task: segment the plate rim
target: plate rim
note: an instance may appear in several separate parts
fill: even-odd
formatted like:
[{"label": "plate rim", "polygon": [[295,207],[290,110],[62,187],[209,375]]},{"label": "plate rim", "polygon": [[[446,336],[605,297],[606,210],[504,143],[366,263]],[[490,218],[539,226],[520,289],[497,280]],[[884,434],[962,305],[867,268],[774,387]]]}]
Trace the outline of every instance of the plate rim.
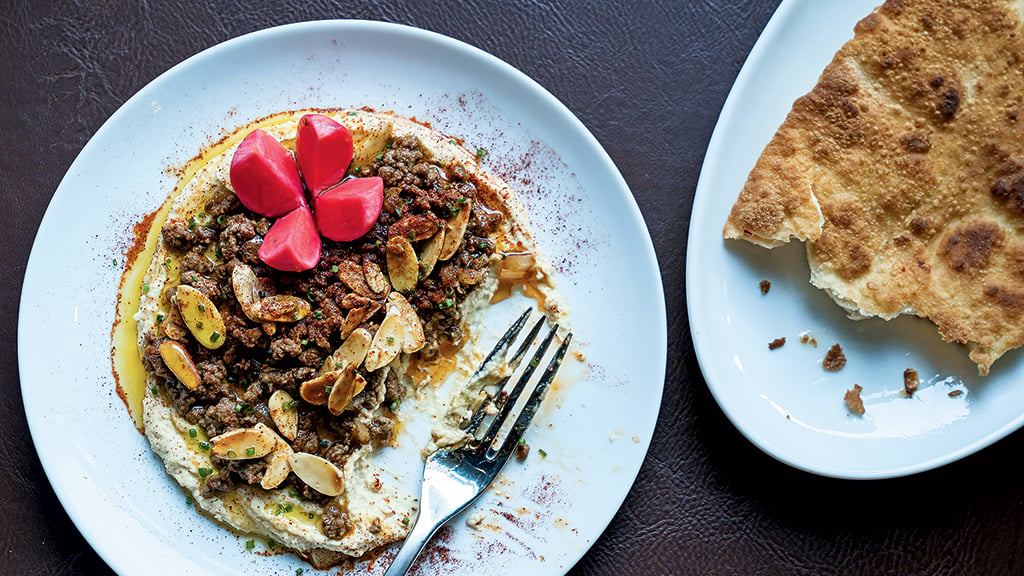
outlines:
[{"label": "plate rim", "polygon": [[625,192],[624,202],[630,209],[629,217],[642,236],[638,239],[645,249],[642,255],[651,274],[651,288],[656,300],[653,304],[659,313],[655,323],[657,330],[652,336],[659,362],[656,371],[660,373],[659,384],[651,388],[656,391],[646,423],[650,426],[641,439],[642,456],[607,515],[595,537],[581,545],[561,569],[563,574],[569,571],[593,546],[617,514],[631,491],[644,464],[657,423],[663,397],[667,362],[667,318],[662,278],[649,229],[627,183],[612,159],[593,134],[567,106],[531,77],[498,57],[469,43],[437,32],[399,23],[359,19],[321,19],[295,22],[256,30],[214,44],[192,55],[164,71],[140,88],[120,105],[100,126],[79,151],[58,184],[39,223],[26,264],[18,310],[17,346],[22,402],[34,448],[50,485],[65,511],[83,537],[110,568],[119,574],[127,574],[130,563],[118,552],[117,546],[93,533],[90,520],[82,515],[71,493],[71,482],[60,477],[53,461],[40,450],[39,419],[31,416],[29,404],[35,396],[25,393],[26,375],[34,371],[25,369],[26,356],[25,325],[29,318],[27,290],[41,273],[39,238],[50,228],[64,196],[68,180],[80,165],[85,152],[96,140],[117,125],[128,111],[164,84],[173,82],[178,74],[202,62],[250,42],[274,41],[274,36],[291,33],[297,29],[317,31],[367,27],[447,47],[497,69],[546,102],[573,127],[590,149],[589,153],[606,165],[615,176],[614,187]]}]

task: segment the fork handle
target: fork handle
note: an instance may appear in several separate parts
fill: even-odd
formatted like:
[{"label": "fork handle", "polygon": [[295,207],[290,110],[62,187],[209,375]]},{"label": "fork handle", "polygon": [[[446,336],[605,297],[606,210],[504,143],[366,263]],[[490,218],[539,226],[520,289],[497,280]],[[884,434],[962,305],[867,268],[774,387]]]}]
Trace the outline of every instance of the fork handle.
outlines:
[{"label": "fork handle", "polygon": [[420,522],[425,515],[421,513],[417,517],[416,521],[392,562],[383,576],[404,576],[408,572],[418,555],[443,522],[430,525],[430,521]]}]

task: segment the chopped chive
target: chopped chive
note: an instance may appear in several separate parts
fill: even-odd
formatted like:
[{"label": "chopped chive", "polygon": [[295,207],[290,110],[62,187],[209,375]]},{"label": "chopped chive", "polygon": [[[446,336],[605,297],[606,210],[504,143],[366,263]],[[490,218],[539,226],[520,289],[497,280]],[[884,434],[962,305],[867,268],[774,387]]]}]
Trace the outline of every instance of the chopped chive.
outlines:
[{"label": "chopped chive", "polygon": [[224,225],[226,221],[226,217],[223,214],[218,216],[216,220],[219,225]]},{"label": "chopped chive", "polygon": [[246,450],[246,455],[249,456],[254,456],[255,454],[255,448],[253,447],[248,447]]},{"label": "chopped chive", "polygon": [[286,504],[285,507],[285,512],[288,513],[292,512],[293,510],[293,506],[290,504]]},{"label": "chopped chive", "polygon": [[210,341],[212,342],[216,342],[220,339],[220,335],[218,331],[214,331],[211,335],[210,337]]},{"label": "chopped chive", "polygon": [[325,388],[325,392],[326,394],[330,394],[331,390],[333,389],[333,385],[326,385]]},{"label": "chopped chive", "polygon": [[251,539],[246,541],[245,546],[247,550],[250,550],[254,548],[255,544],[254,540]]},{"label": "chopped chive", "polygon": [[361,173],[362,170],[361,167],[355,167],[354,170],[355,173],[357,174]]},{"label": "chopped chive", "polygon": [[295,574],[298,576],[303,574],[304,573],[304,569],[302,568],[296,568]]},{"label": "chopped chive", "polygon": [[378,161],[383,159],[383,155],[381,154],[379,154],[375,156],[375,159],[378,160]]},{"label": "chopped chive", "polygon": [[519,447],[520,446],[524,446],[525,444],[525,438],[520,438],[518,442]]},{"label": "chopped chive", "polygon": [[450,286],[445,288],[445,294],[450,296],[454,294],[454,288]]},{"label": "chopped chive", "polygon": [[205,478],[213,473],[213,470],[210,468],[201,467],[197,470],[201,478]]},{"label": "chopped chive", "polygon": [[201,313],[205,313],[206,309],[204,304],[199,304],[198,307],[199,312]]},{"label": "chopped chive", "polygon": [[267,543],[267,547],[271,549],[274,549],[276,546],[276,542],[272,540],[268,540]]},{"label": "chopped chive", "polygon": [[190,438],[196,438],[197,436],[197,430],[194,428],[190,428],[188,432]]},{"label": "chopped chive", "polygon": [[190,506],[193,504],[193,500],[191,496],[186,496],[186,504]]},{"label": "chopped chive", "polygon": [[476,157],[477,155],[478,160],[482,160],[486,157],[488,153],[486,149],[482,148],[478,148],[476,152]]},{"label": "chopped chive", "polygon": [[308,345],[308,340],[306,339],[302,339],[301,341],[301,345],[304,346]]},{"label": "chopped chive", "polygon": [[319,442],[320,447],[324,448],[328,446],[329,446],[329,442],[325,439],[321,439]]},{"label": "chopped chive", "polygon": [[232,450],[228,450],[227,453],[227,457],[230,458],[234,458],[237,456],[236,452]]},{"label": "chopped chive", "polygon": [[150,389],[153,394],[157,394],[158,393],[158,389],[157,386],[154,386]]},{"label": "chopped chive", "polygon": [[540,361],[536,358],[532,358],[530,362],[530,366],[534,368],[535,368],[538,366],[539,362]]},{"label": "chopped chive", "polygon": [[347,112],[349,116],[354,116],[358,114],[354,111]]},{"label": "chopped chive", "polygon": [[156,321],[158,324],[163,322],[165,318],[165,317],[163,313],[158,313],[156,317]]},{"label": "chopped chive", "polygon": [[338,266],[336,265],[335,265],[331,267],[331,272],[333,273],[337,273],[339,270]]},{"label": "chopped chive", "polygon": [[315,318],[316,317],[317,319],[321,319],[323,316],[322,312],[319,310],[317,310],[313,312]]},{"label": "chopped chive", "polygon": [[202,321],[198,321],[196,325],[198,329],[199,328],[203,328],[203,323]]},{"label": "chopped chive", "polygon": [[397,400],[393,400],[389,405],[389,407],[392,412],[396,412],[400,406],[400,402]]},{"label": "chopped chive", "polygon": [[547,452],[546,451],[542,449],[538,449],[538,453],[543,457],[545,457],[547,456]]},{"label": "chopped chive", "polygon": [[243,406],[241,403],[237,403],[234,408],[234,410],[237,414],[238,413],[242,412],[243,408]]},{"label": "chopped chive", "polygon": [[208,442],[200,441],[198,445],[201,450],[208,450],[210,449],[210,445]]},{"label": "chopped chive", "polygon": [[149,292],[150,287],[148,283],[143,283],[142,286],[142,293],[145,294]]},{"label": "chopped chive", "polygon": [[410,520],[408,516],[407,516],[402,519],[403,524],[409,524]]},{"label": "chopped chive", "polygon": [[387,338],[387,342],[389,345],[394,343],[395,342],[395,338],[390,336]]},{"label": "chopped chive", "polygon": [[308,513],[308,518],[311,519],[315,518],[315,514],[313,513]]}]

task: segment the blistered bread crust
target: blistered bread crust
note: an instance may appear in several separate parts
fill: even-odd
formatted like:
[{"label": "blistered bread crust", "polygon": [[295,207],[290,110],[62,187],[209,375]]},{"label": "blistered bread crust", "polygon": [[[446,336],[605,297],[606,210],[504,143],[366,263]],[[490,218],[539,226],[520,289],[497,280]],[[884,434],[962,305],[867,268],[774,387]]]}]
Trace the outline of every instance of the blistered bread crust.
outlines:
[{"label": "blistered bread crust", "polygon": [[909,312],[932,320],[944,340],[965,344],[983,376],[998,357],[1024,343],[1024,122],[1021,116],[1024,97],[1024,36],[1020,3],[1008,0],[890,0],[855,25],[855,37],[840,49],[811,92],[799,99],[753,168],[724,229],[725,238],[740,238],[769,247],[796,239],[806,241],[812,283],[827,292],[853,316],[877,316],[887,319]]}]

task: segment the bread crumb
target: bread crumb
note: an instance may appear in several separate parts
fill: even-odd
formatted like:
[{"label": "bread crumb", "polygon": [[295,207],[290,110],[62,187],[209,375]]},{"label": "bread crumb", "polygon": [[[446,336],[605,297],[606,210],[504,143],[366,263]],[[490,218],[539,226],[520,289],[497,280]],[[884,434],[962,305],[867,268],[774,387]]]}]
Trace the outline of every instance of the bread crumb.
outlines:
[{"label": "bread crumb", "polygon": [[828,351],[823,361],[822,365],[825,370],[834,372],[838,371],[844,367],[847,360],[839,344],[837,343],[832,346]]},{"label": "bread crumb", "polygon": [[479,530],[484,520],[484,516],[482,513],[476,512],[467,517],[466,521],[466,525],[470,528],[475,530]]},{"label": "bread crumb", "polygon": [[768,344],[769,350],[775,350],[784,346],[786,341],[785,337],[781,337],[774,340]]},{"label": "bread crumb", "polygon": [[759,284],[760,290],[762,295],[766,295],[769,291],[771,286],[771,282],[767,280],[762,280]]},{"label": "bread crumb", "polygon": [[962,390],[957,389],[949,392],[948,395],[951,398],[955,398],[960,396],[964,393],[963,392]]},{"label": "bread crumb", "polygon": [[803,332],[805,333],[800,334],[800,342],[803,344],[808,344],[817,349],[818,343],[814,337],[810,336],[807,332]]},{"label": "bread crumb", "polygon": [[920,382],[918,372],[911,368],[907,368],[904,372],[904,394],[908,397],[913,397],[913,394],[918,390]]},{"label": "bread crumb", "polygon": [[846,391],[844,398],[850,411],[861,415],[865,415],[865,410],[862,398],[861,398],[860,394],[863,389],[860,385],[855,384],[853,389]]}]

